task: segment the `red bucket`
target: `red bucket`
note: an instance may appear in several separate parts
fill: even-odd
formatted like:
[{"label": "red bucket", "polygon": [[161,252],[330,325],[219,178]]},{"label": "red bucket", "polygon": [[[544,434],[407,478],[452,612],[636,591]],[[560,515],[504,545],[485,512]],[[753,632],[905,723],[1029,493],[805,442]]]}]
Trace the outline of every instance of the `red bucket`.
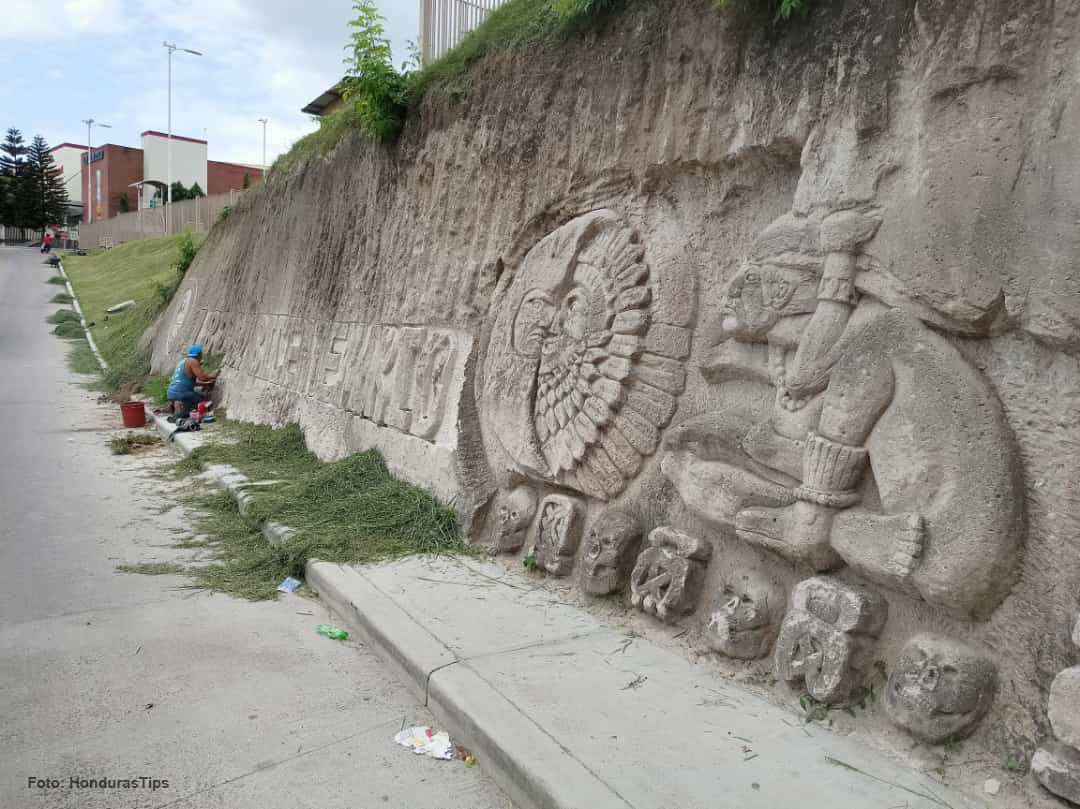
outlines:
[{"label": "red bucket", "polygon": [[123,424],[124,428],[136,428],[145,426],[146,422],[145,409],[143,402],[127,402],[120,405]]}]

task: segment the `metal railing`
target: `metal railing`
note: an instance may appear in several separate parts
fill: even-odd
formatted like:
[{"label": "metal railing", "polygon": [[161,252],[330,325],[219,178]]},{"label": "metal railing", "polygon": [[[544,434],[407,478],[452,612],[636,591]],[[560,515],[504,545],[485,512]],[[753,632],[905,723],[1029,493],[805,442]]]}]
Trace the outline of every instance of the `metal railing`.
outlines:
[{"label": "metal railing", "polygon": [[504,4],[507,0],[420,0],[420,33],[422,62],[425,66],[438,59],[458,44],[465,35],[480,25],[491,11]]},{"label": "metal railing", "polygon": [[[148,208],[122,214],[90,224],[82,223],[79,228],[80,246],[84,248],[111,247],[120,243],[166,235],[164,207],[152,208]],[[193,232],[208,232],[224,208],[234,206],[243,192],[231,191],[226,193],[173,203],[169,226],[169,234],[180,234],[188,227]]]}]

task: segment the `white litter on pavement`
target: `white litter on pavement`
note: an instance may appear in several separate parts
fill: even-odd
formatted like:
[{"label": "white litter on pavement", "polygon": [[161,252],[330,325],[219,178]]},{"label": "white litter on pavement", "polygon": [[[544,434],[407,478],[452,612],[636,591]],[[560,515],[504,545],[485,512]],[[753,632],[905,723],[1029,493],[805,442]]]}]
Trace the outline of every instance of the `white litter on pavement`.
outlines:
[{"label": "white litter on pavement", "polygon": [[417,726],[402,730],[394,736],[394,741],[401,746],[412,749],[415,754],[426,755],[436,759],[449,760],[453,758],[452,746],[448,733],[443,731],[435,732],[432,728]]}]

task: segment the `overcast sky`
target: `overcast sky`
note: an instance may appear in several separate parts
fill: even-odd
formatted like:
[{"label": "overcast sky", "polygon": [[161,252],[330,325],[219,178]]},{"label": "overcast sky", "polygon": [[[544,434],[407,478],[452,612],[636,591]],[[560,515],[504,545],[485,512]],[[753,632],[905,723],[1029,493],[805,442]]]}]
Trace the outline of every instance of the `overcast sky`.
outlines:
[{"label": "overcast sky", "polygon": [[[205,53],[202,58],[177,52],[173,58],[173,133],[208,140],[209,159],[255,164],[261,163],[262,129],[256,118],[267,117],[267,159],[270,163],[296,139],[317,126],[299,110],[342,77],[352,0],[14,0],[0,0],[0,75],[0,134],[14,125],[29,139],[39,133],[52,145],[67,141],[85,145],[87,134],[83,119],[92,118],[112,125],[111,129],[93,129],[93,144],[105,142],[138,147],[142,130],[167,130],[167,63],[163,40]],[[399,65],[407,56],[406,42],[417,39],[420,0],[377,0]]]}]

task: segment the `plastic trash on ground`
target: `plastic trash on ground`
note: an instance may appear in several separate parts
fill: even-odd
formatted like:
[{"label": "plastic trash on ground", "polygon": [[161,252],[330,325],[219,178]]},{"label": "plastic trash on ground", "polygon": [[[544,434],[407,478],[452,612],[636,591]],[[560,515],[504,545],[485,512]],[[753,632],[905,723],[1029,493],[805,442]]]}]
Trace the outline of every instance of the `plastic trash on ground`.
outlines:
[{"label": "plastic trash on ground", "polygon": [[347,640],[350,634],[345,630],[324,624],[317,625],[317,634],[336,640]]},{"label": "plastic trash on ground", "polygon": [[442,731],[436,732],[430,727],[415,726],[401,731],[395,735],[394,740],[399,745],[412,749],[415,754],[428,756],[436,759],[450,760],[454,757],[451,743],[448,733]]},{"label": "plastic trash on ground", "polygon": [[285,578],[278,586],[276,589],[281,592],[291,593],[301,586],[302,582],[295,578],[290,576]]}]

